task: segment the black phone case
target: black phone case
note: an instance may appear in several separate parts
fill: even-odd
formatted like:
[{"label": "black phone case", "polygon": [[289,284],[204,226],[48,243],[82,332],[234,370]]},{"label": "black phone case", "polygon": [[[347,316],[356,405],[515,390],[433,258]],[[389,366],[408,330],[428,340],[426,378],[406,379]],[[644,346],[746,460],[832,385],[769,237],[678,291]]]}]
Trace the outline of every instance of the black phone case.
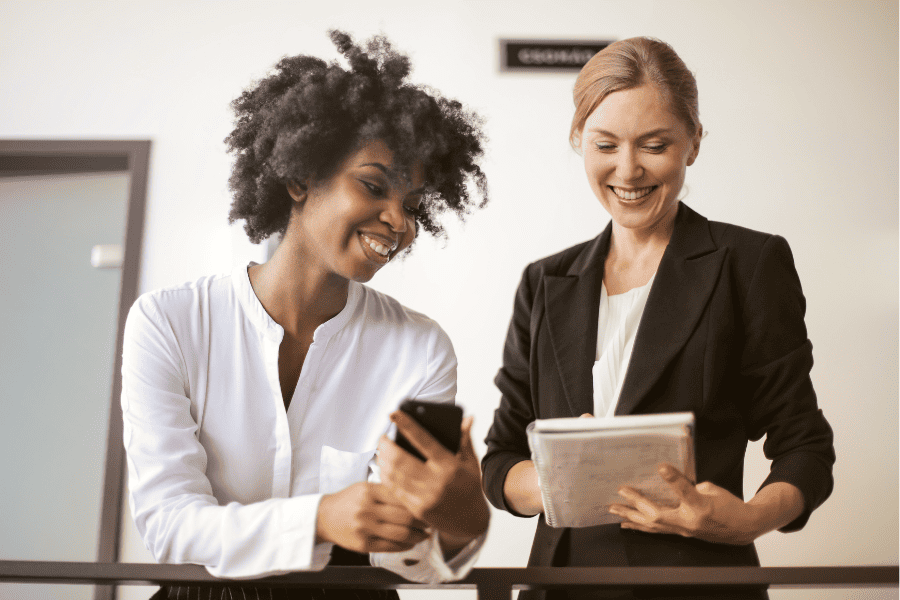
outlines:
[{"label": "black phone case", "polygon": [[[454,453],[458,452],[460,441],[460,428],[463,416],[463,411],[461,407],[451,404],[427,402],[412,400],[406,400],[399,406],[401,410],[413,418],[448,450]],[[398,446],[422,461],[426,460],[398,430],[395,440]]]}]

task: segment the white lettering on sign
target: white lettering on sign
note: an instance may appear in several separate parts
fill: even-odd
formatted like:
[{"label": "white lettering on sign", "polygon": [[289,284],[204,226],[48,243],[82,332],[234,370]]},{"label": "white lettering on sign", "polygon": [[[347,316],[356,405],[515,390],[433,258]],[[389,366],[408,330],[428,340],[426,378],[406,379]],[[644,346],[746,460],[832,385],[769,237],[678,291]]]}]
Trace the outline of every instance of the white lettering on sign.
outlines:
[{"label": "white lettering on sign", "polygon": [[568,64],[583,65],[594,56],[594,52],[586,49],[559,50],[547,49],[531,49],[525,48],[518,51],[517,56],[520,61],[524,64]]}]

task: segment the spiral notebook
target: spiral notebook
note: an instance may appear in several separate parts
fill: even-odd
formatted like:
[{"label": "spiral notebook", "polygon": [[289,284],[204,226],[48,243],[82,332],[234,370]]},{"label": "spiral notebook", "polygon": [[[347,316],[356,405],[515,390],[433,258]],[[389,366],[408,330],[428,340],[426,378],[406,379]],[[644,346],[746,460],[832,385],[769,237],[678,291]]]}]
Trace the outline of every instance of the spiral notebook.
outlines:
[{"label": "spiral notebook", "polygon": [[535,420],[526,430],[533,460],[538,474],[546,522],[553,527],[581,527],[620,522],[622,518],[607,512],[610,504],[626,502],[617,492],[622,484],[636,489],[655,502],[667,506],[677,506],[677,497],[658,474],[657,465],[663,462],[670,463],[695,482],[695,468],[693,434],[694,418],[692,413],[669,413],[663,414],[618,416],[606,418],[566,418]]}]

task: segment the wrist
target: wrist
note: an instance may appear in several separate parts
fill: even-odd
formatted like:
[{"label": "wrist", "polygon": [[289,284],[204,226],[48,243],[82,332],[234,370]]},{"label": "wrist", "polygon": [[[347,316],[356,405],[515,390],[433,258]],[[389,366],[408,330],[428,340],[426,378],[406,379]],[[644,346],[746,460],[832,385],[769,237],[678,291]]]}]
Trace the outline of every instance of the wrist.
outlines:
[{"label": "wrist", "polygon": [[532,460],[523,460],[512,466],[508,472],[504,484],[504,498],[511,509],[521,515],[532,516],[543,512],[543,505],[536,468]]},{"label": "wrist", "polygon": [[748,545],[772,529],[768,526],[770,519],[766,507],[758,503],[754,503],[752,499],[744,503],[744,510],[745,520],[743,529],[748,537],[745,541]]},{"label": "wrist", "polygon": [[451,534],[441,531],[438,535],[441,549],[445,555],[454,554],[463,548],[478,536],[460,536]]},{"label": "wrist", "polygon": [[320,499],[317,510],[315,543],[333,543],[328,526],[329,521],[328,516],[331,504],[332,494],[324,494]]},{"label": "wrist", "polygon": [[752,498],[746,504],[749,513],[752,517],[755,535],[754,539],[774,530],[785,526],[798,517],[803,512],[804,502],[802,492],[793,485],[785,482],[775,482],[764,487]]}]

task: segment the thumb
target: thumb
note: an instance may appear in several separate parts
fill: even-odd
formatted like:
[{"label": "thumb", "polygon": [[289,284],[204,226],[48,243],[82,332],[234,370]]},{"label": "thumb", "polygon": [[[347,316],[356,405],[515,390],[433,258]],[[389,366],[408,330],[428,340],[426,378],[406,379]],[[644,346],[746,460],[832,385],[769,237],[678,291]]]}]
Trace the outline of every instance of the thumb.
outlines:
[{"label": "thumb", "polygon": [[475,418],[471,415],[464,418],[461,425],[460,447],[459,451],[461,458],[465,460],[476,457],[471,437],[471,429]]},{"label": "thumb", "polygon": [[683,502],[694,505],[701,501],[700,496],[694,484],[685,476],[681,472],[670,465],[665,463],[659,465],[658,472],[662,478],[677,495],[681,498]]}]

